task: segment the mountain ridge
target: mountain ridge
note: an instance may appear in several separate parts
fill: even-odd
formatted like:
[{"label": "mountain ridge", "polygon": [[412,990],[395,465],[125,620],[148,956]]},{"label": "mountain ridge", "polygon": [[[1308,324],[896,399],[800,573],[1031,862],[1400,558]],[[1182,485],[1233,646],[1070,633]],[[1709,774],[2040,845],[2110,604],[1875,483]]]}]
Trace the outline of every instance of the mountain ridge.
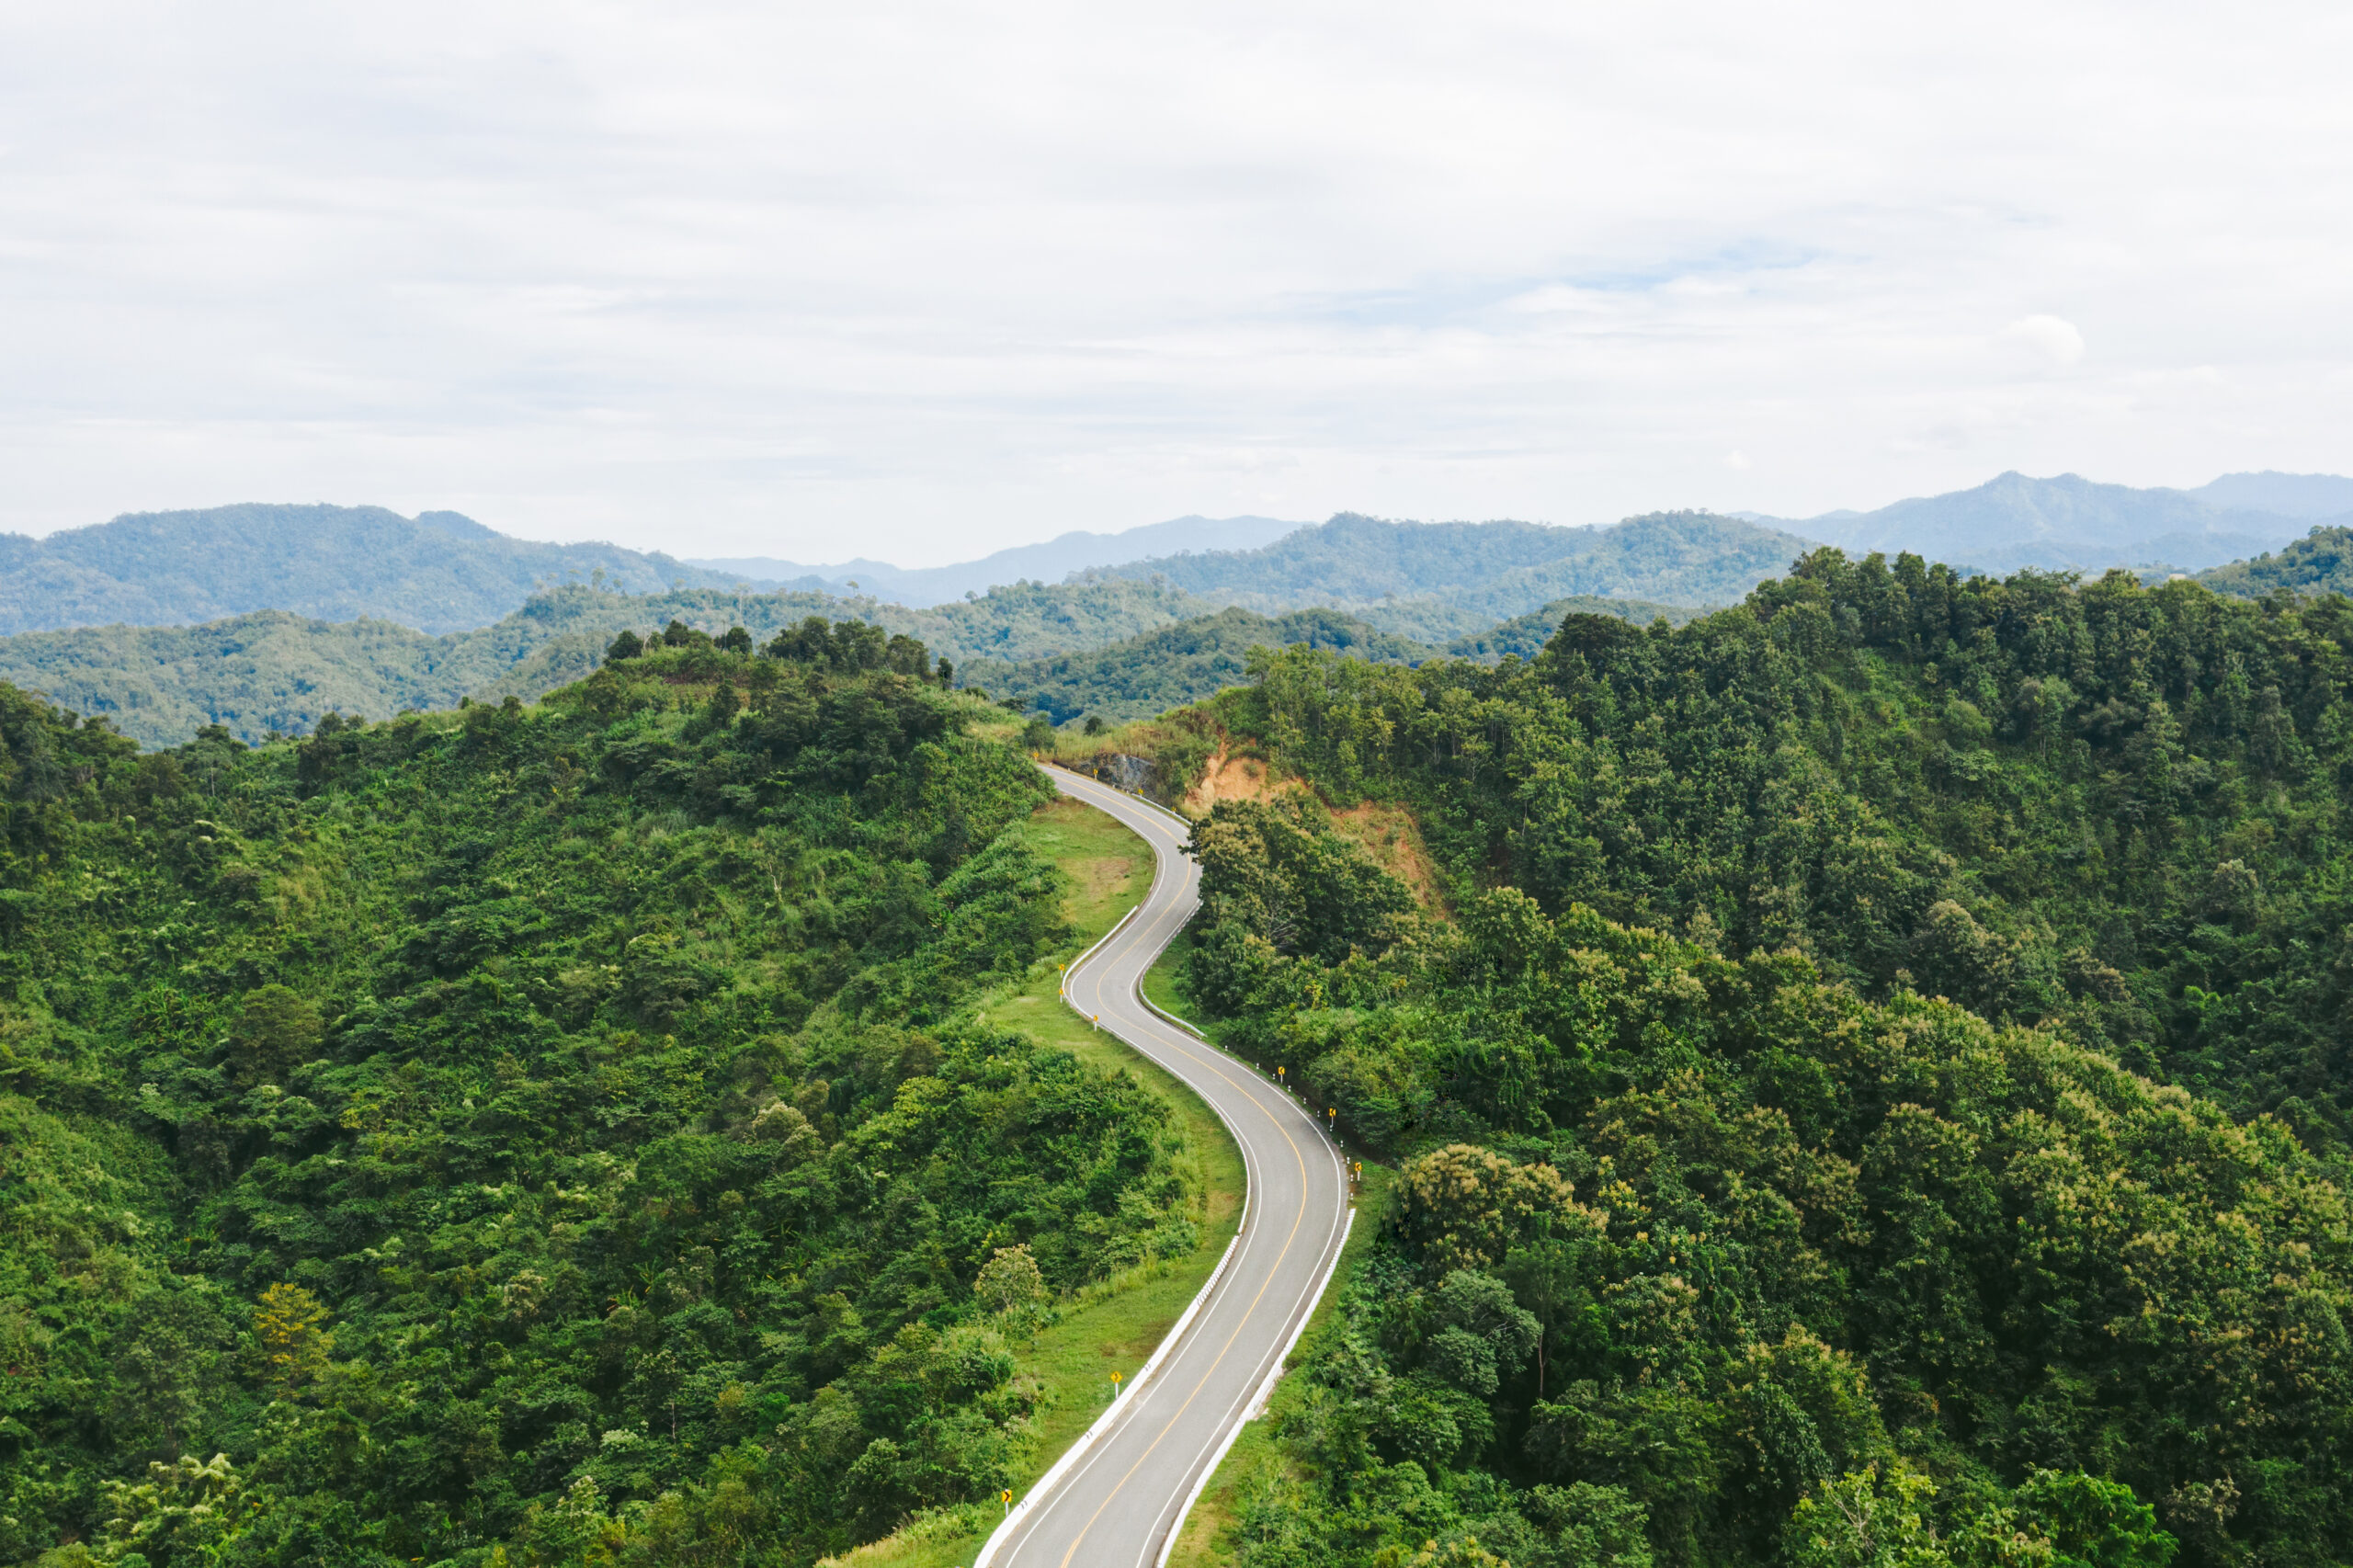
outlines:
[{"label": "mountain ridge", "polygon": [[619,591],[650,594],[683,586],[728,586],[728,579],[666,556],[604,543],[556,544],[514,539],[454,512],[427,511],[412,519],[382,507],[246,503],[210,509],[125,514],[107,522],[44,536],[0,535],[0,635],[110,624],[191,625],[269,608],[329,619],[383,618],[433,634],[492,625],[549,581],[601,576]]},{"label": "mountain ridge", "polygon": [[[1120,565],[1155,553],[1191,553],[1203,550],[1255,549],[1312,524],[1245,515],[1218,518],[1193,514],[1112,533],[1074,530],[1037,543],[1010,547],[974,560],[926,568],[905,568],[863,557],[830,565],[811,565],[764,557],[689,560],[688,563],[712,571],[739,573],[749,580],[798,588],[813,586],[838,593],[845,588],[886,595],[912,608],[925,608],[972,593],[1029,580],[1057,582],[1091,568]],[[1174,541],[1182,548],[1165,550]]]},{"label": "mountain ridge", "polygon": [[1186,593],[1274,615],[1315,605],[1360,614],[1383,630],[1439,642],[1475,629],[1469,625],[1415,625],[1411,613],[1438,602],[1492,624],[1562,597],[1592,595],[1695,605],[1731,602],[1813,547],[1813,540],[1718,514],[1688,511],[1642,514],[1608,526],[1574,528],[1512,520],[1420,523],[1345,513],[1256,551],[1150,558],[1088,574],[1098,579],[1157,577]]},{"label": "mountain ridge", "polygon": [[2092,481],[2071,472],[2040,480],[2012,470],[1972,489],[1904,499],[1869,512],[1843,509],[1797,520],[1744,512],[1743,519],[1802,533],[1854,552],[1911,553],[1985,572],[2005,573],[2026,567],[2097,572],[2113,566],[2168,565],[2186,572],[2201,570],[2279,548],[2304,533],[2313,514],[2256,509],[2245,504],[2255,497],[2274,497],[2280,506],[2326,505],[2341,493],[2353,511],[2353,482],[2328,475],[2227,474],[2197,490],[2144,489]]}]

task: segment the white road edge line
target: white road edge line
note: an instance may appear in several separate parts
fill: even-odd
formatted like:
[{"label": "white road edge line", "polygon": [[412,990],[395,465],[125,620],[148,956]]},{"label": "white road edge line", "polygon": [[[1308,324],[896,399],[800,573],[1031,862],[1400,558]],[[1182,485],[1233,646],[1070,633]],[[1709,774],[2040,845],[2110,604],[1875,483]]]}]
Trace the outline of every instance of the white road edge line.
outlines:
[{"label": "white road edge line", "polygon": [[[1126,1390],[1025,1494],[983,1544],[972,1568],[987,1568],[1004,1543],[1127,1411],[1131,1403],[1182,1337],[1212,1292],[1248,1232],[1248,1212],[1253,1193],[1247,1181],[1238,1230],[1211,1276]],[[1352,1200],[1344,1207],[1345,1219],[1313,1291],[1302,1298],[1294,1325],[1238,1420],[1232,1421],[1207,1464],[1201,1468],[1165,1538],[1154,1568],[1165,1568],[1193,1507],[1246,1425],[1262,1415],[1289,1358],[1330,1284],[1352,1231],[1357,1210]],[[1156,864],[1153,888],[1098,939],[1064,968],[1059,998],[1092,1023],[1070,994],[1070,983],[1083,965],[1142,911],[1159,884],[1162,867]],[[1191,1035],[1218,1055],[1247,1066],[1208,1040],[1204,1032],[1156,1005],[1142,992],[1141,972],[1133,988],[1135,996],[1151,1013]],[[1194,824],[1181,815],[1145,798],[1072,770],[1055,768],[1103,790],[1118,792],[1188,830]],[[1347,1192],[1346,1161],[1326,1136],[1321,1140],[1341,1170],[1341,1191]],[[1245,1150],[1251,1147],[1229,1123],[1228,1131]],[[1122,1042],[1154,1059],[1155,1054],[1122,1038]],[[1211,1112],[1225,1119],[1211,1103]]]},{"label": "white road edge line", "polygon": [[[1033,1486],[1013,1514],[984,1546],[984,1555],[976,1558],[972,1568],[986,1568],[988,1553],[1015,1540],[1032,1503],[1047,1502],[1050,1480],[1057,1486],[1078,1483],[1102,1456],[1099,1452],[1090,1452],[1076,1469],[1057,1476],[1052,1471]],[[1135,1392],[1144,1381],[1145,1373],[1140,1373],[1131,1389],[1077,1440],[1055,1468],[1059,1471],[1081,1457],[1081,1449],[1099,1447],[1097,1438],[1107,1437],[1118,1424],[1117,1418],[1131,1413]],[[1164,1354],[1175,1346],[1195,1311],[1206,1302],[1216,1281],[1214,1275],[1155,1351],[1145,1370],[1149,1372]],[[1246,1258],[1263,1236],[1263,1229],[1252,1230],[1246,1224],[1249,1204],[1256,1184],[1246,1181],[1243,1221],[1233,1241],[1245,1243],[1237,1255],[1231,1241],[1226,1258]],[[1254,1170],[1260,1164],[1255,1144],[1236,1131],[1233,1134],[1243,1150],[1246,1167]],[[1165,1066],[1165,1062],[1152,1050],[1123,1040],[1148,1059]]]},{"label": "white road edge line", "polygon": [[[986,1568],[1007,1538],[1025,1521],[1036,1503],[1044,1499],[1127,1410],[1132,1400],[1182,1337],[1220,1281],[1237,1247],[1249,1233],[1248,1216],[1251,1195],[1247,1181],[1237,1231],[1209,1278],[1125,1391],[1023,1495],[986,1540],[975,1559],[972,1568]],[[1131,907],[1114,926],[1063,969],[1059,998],[1086,1018],[1068,993],[1072,978],[1093,955],[1128,925],[1149,900],[1149,889],[1145,900]]]},{"label": "white road edge line", "polygon": [[1154,1568],[1165,1568],[1182,1534],[1185,1522],[1246,1425],[1260,1416],[1285,1370],[1288,1358],[1327,1290],[1352,1232],[1356,1208],[1350,1203],[1325,1267],[1313,1292],[1305,1298],[1297,1324],[1260,1384],[1246,1403],[1242,1416],[1231,1422],[1206,1464],[1200,1470],[1163,1539],[1161,1549],[1154,1560]]}]

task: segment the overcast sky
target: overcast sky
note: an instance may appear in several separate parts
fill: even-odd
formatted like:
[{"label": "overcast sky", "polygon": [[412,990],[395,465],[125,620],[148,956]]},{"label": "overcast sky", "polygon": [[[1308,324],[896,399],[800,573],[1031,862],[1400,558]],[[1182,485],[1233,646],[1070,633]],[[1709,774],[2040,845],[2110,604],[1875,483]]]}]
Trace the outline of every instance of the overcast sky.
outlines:
[{"label": "overcast sky", "polygon": [[1076,528],[1116,529],[1186,513],[1596,520],[1683,505],[1802,515],[1972,485],[2005,469],[2186,486],[2235,469],[2353,471],[2352,8],[2337,6],[1474,5],[898,6],[115,4],[0,4],[0,528],[40,533],[135,510],[273,499],[458,508],[508,532],[706,554],[945,562]]}]

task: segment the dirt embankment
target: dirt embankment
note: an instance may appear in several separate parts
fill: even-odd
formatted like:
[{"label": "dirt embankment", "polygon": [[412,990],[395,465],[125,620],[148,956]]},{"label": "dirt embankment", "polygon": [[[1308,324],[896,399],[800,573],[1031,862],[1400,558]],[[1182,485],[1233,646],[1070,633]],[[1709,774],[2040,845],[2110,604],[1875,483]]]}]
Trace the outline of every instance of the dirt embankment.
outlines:
[{"label": "dirt embankment", "polygon": [[1281,773],[1256,756],[1236,755],[1222,744],[1206,763],[1198,780],[1180,801],[1180,809],[1190,817],[1205,816],[1220,801],[1261,801],[1289,793],[1302,796],[1327,818],[1335,831],[1363,847],[1381,867],[1405,883],[1424,911],[1447,918],[1452,914],[1442,880],[1410,812],[1401,805],[1366,801],[1343,809],[1332,808],[1305,780]]},{"label": "dirt embankment", "polygon": [[1264,801],[1285,790],[1304,790],[1304,784],[1298,779],[1279,778],[1264,761],[1253,756],[1233,755],[1222,744],[1211,756],[1198,779],[1181,799],[1180,809],[1192,817],[1206,815],[1220,801]]},{"label": "dirt embankment", "polygon": [[1450,919],[1452,912],[1445,883],[1428,852],[1418,826],[1409,811],[1400,805],[1367,801],[1347,809],[1330,811],[1335,830],[1360,845],[1382,868],[1405,883],[1425,913]]}]

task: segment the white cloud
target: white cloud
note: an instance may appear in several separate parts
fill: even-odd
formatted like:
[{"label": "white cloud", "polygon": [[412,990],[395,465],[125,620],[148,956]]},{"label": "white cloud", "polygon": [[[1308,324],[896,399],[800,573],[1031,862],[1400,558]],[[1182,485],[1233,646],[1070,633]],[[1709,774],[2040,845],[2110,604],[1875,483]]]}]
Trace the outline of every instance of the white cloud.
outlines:
[{"label": "white cloud", "polygon": [[[2346,469],[2342,381],[2353,349],[2343,188],[2353,151],[2353,101],[2336,82],[2353,15],[2321,4],[2268,7],[2260,29],[2211,10],[2015,1],[1930,17],[1854,3],[1654,8],[1218,3],[1153,14],[1044,0],[1026,7],[556,5],[163,7],[90,2],[0,13],[0,527],[42,531],[133,508],[272,497],[459,506],[502,528],[705,552],[945,560],[1074,527],[1115,528],[1196,510],[1597,519],[1693,501],[1795,515],[1974,483],[2006,467],[2193,484],[2226,468]],[[2195,369],[2231,389],[2227,422],[2205,397],[2154,394]],[[1764,472],[1719,460],[1727,448],[1773,453]]]},{"label": "white cloud", "polygon": [[2085,355],[2085,343],[2081,333],[2073,324],[2052,314],[2034,314],[2011,323],[1997,335],[2000,339],[2047,369],[2064,369],[2075,365]]}]

